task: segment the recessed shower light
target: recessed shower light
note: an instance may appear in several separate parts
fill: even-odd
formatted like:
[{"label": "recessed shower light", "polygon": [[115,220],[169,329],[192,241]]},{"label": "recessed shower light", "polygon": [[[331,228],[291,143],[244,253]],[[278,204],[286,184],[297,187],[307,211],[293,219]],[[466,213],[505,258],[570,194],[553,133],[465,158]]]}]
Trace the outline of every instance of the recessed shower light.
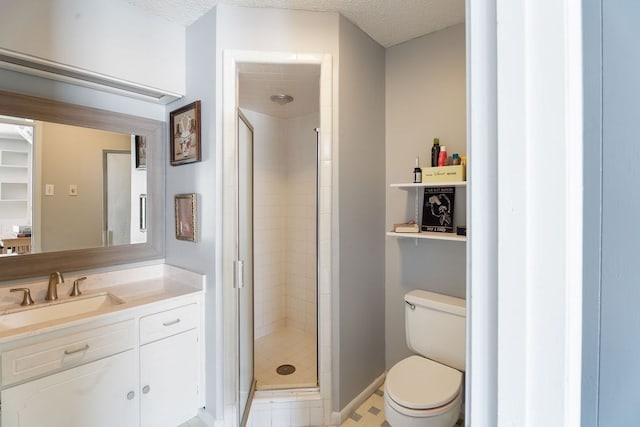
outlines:
[{"label": "recessed shower light", "polygon": [[284,105],[289,103],[293,101],[294,99],[291,95],[283,94],[275,94],[270,97],[271,101],[278,103],[280,105]]}]

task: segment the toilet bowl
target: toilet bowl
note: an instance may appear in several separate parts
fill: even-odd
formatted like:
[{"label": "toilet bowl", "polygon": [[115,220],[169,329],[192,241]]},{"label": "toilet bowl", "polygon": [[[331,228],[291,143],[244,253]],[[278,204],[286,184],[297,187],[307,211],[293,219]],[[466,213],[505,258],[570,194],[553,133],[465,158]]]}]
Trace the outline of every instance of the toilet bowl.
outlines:
[{"label": "toilet bowl", "polygon": [[414,354],[400,361],[389,370],[386,377],[384,398],[386,419],[392,427],[453,427],[459,419],[463,397],[463,374],[465,367],[466,303],[463,299],[422,290],[412,290],[405,295],[405,327],[407,346]]},{"label": "toilet bowl", "polygon": [[385,415],[388,423],[393,427],[453,427],[459,418],[462,400],[463,376],[460,371],[423,357],[413,355],[401,361],[391,368],[386,377],[384,393]]}]

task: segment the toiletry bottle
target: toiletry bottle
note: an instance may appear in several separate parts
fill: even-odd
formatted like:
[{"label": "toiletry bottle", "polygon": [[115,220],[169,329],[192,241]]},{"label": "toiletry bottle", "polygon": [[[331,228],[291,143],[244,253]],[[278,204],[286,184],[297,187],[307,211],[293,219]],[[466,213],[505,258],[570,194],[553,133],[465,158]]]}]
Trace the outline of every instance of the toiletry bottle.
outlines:
[{"label": "toiletry bottle", "polygon": [[452,165],[460,165],[461,163],[461,159],[458,154],[459,153],[453,153],[452,158]]},{"label": "toiletry bottle", "polygon": [[416,157],[415,167],[413,173],[413,182],[416,183],[421,183],[422,181],[422,171],[419,165],[419,157]]},{"label": "toiletry bottle", "polygon": [[446,145],[445,147],[444,145],[440,147],[440,151],[438,161],[438,166],[447,166],[448,164],[448,158],[446,150]]},{"label": "toiletry bottle", "polygon": [[439,156],[440,150],[439,140],[438,138],[434,138],[433,142],[433,146],[431,152],[431,167],[437,167],[438,165]]}]

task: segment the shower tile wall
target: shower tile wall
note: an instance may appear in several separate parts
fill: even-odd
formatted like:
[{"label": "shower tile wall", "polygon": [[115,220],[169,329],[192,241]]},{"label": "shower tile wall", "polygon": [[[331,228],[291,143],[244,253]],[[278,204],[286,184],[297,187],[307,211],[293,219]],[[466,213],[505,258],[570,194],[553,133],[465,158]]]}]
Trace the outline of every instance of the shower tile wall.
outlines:
[{"label": "shower tile wall", "polygon": [[254,301],[255,313],[254,318],[255,338],[257,339],[285,327],[286,311],[286,275],[285,270],[286,248],[285,224],[286,206],[286,190],[285,121],[252,111],[242,110],[256,130],[254,134],[254,255]]},{"label": "shower tile wall", "polygon": [[254,185],[255,233],[254,237],[255,261],[254,277],[255,287],[255,339],[286,327],[312,334],[316,334],[316,279],[315,208],[316,150],[314,129],[319,124],[319,114],[314,114],[292,119],[281,119],[248,110],[243,111],[255,129],[254,136]]},{"label": "shower tile wall", "polygon": [[287,229],[286,261],[287,297],[286,301],[287,327],[315,335],[317,319],[316,309],[317,305],[316,276],[316,192],[316,168],[317,158],[314,129],[319,125],[319,114],[312,114],[287,120],[287,184],[287,221],[289,225]]}]

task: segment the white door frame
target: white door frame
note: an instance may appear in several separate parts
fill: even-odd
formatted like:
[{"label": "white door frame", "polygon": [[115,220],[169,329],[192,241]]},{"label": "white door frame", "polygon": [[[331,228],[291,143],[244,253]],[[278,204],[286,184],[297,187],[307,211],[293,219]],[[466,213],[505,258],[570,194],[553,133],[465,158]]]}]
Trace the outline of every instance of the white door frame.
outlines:
[{"label": "white door frame", "polygon": [[331,353],[331,293],[332,189],[332,153],[333,135],[332,114],[333,110],[332,97],[333,78],[331,54],[302,54],[275,52],[225,50],[223,54],[222,75],[222,143],[217,146],[217,165],[221,182],[219,188],[221,196],[218,212],[221,220],[217,222],[216,262],[219,267],[215,277],[222,304],[216,304],[223,311],[222,316],[218,316],[216,353],[224,356],[216,358],[217,406],[217,423],[226,427],[235,427],[237,414],[238,366],[237,343],[238,338],[237,305],[237,294],[234,285],[234,255],[237,251],[237,160],[238,63],[302,64],[317,64],[321,66],[320,87],[320,157],[319,178],[320,182],[319,209],[318,259],[319,277],[318,321],[319,377],[320,389],[316,396],[309,396],[308,402],[322,401],[325,424],[329,424],[332,416]]},{"label": "white door frame", "polygon": [[[469,251],[469,300],[471,327],[468,382],[470,390],[467,425],[478,426],[578,426],[580,422],[581,384],[582,284],[582,103],[581,4],[576,0],[467,0],[467,27],[469,38],[469,138],[471,151],[476,154],[470,158],[471,205]],[[482,85],[495,86],[495,92],[483,96]],[[477,255],[483,248],[495,248],[497,252]],[[481,229],[484,224],[498,228],[487,232]],[[498,216],[496,220],[487,219],[488,212]],[[486,128],[479,120],[488,120]],[[552,205],[552,213],[544,208]]]}]

